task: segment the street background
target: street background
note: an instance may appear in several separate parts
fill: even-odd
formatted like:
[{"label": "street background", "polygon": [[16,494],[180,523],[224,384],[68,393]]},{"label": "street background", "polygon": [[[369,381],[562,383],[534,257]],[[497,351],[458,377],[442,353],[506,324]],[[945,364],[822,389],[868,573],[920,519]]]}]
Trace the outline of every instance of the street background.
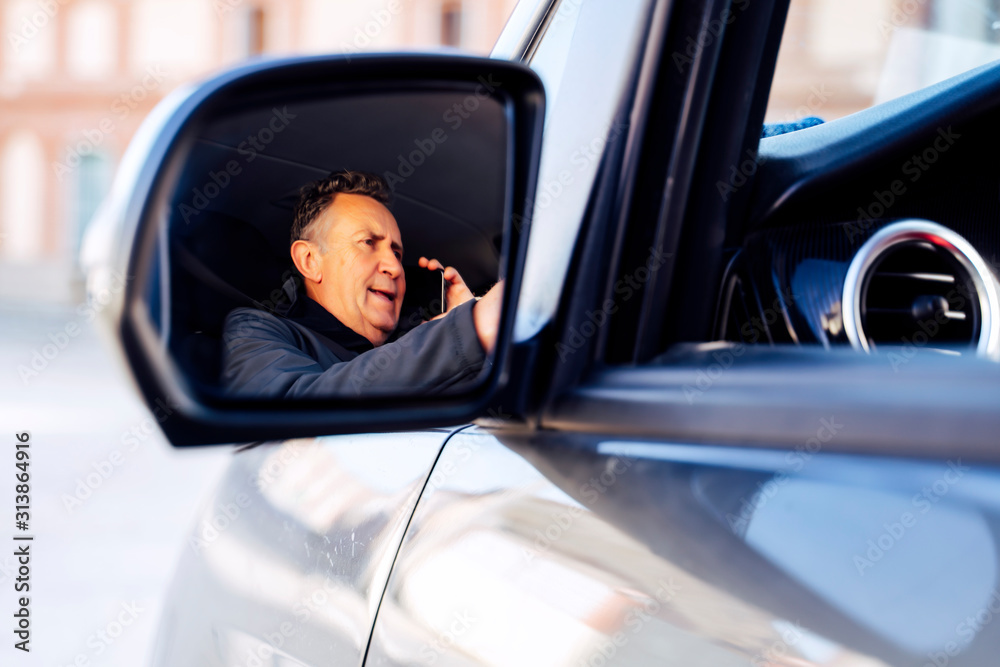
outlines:
[{"label": "street background", "polygon": [[[0,665],[73,665],[80,655],[87,661],[75,664],[134,666],[148,664],[148,653],[159,616],[159,609],[199,503],[221,475],[232,453],[229,447],[179,451],[171,449],[154,425],[155,420],[140,402],[93,326],[88,326],[27,386],[8,375],[0,385],[0,422],[3,426],[0,468],[0,610],[3,644],[0,648]],[[27,656],[14,649],[11,616],[15,610],[13,540],[14,530],[14,432],[30,430],[31,516],[31,571],[32,653]],[[8,304],[0,309],[0,368],[13,369],[47,341],[48,334],[79,318],[74,308],[54,306],[26,308]],[[123,605],[139,612],[122,617],[130,624],[112,639]],[[136,428],[138,445],[123,443],[123,435]],[[117,449],[119,466],[108,460]]]}]

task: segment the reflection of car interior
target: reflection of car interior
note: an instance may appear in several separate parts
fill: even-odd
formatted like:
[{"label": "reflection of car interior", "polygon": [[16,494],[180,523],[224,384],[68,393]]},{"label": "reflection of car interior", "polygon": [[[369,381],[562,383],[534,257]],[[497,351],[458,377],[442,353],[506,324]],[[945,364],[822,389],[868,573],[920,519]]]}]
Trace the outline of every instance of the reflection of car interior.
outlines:
[{"label": "reflection of car interior", "polygon": [[[455,129],[442,118],[457,97],[449,92],[400,95],[381,95],[292,103],[280,109],[266,103],[252,110],[231,113],[225,120],[203,128],[191,151],[187,168],[171,200],[170,239],[171,313],[160,317],[171,350],[185,372],[207,386],[215,385],[220,370],[222,326],[227,313],[238,306],[252,306],[278,312],[287,299],[282,287],[295,275],[288,253],[291,218],[299,187],[334,170],[348,168],[389,174],[394,193],[391,209],[399,225],[404,244],[407,291],[400,320],[400,329],[411,328],[440,294],[440,278],[416,266],[421,254],[456,267],[475,294],[485,292],[498,278],[507,173],[506,155],[490,155],[480,138],[505,132],[506,122],[500,105],[484,106]],[[363,128],[345,129],[346,118],[368,118]],[[394,109],[401,103],[411,108],[403,124]]]},{"label": "reflection of car interior", "polygon": [[721,339],[745,343],[820,344],[828,348],[851,346],[859,350],[886,349],[912,355],[917,349],[955,355],[976,352],[997,359],[999,311],[994,264],[1000,256],[998,177],[995,158],[999,137],[992,111],[999,100],[1000,66],[987,66],[932,87],[839,120],[761,140],[755,188],[748,202],[749,222],[738,246],[729,249],[716,316],[715,335]]}]

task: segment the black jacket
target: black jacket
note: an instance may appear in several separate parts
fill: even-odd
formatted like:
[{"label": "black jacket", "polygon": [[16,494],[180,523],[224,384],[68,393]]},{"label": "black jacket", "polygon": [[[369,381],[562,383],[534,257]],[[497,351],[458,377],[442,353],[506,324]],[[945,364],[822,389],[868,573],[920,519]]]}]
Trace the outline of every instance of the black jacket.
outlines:
[{"label": "black jacket", "polygon": [[247,397],[329,398],[339,395],[358,395],[372,393],[436,393],[475,378],[487,360],[475,330],[472,311],[475,300],[454,308],[444,317],[421,325],[376,349],[367,339],[348,328],[316,302],[299,292],[283,317],[252,308],[237,308],[227,315],[223,335],[223,362],[222,383],[231,394]]}]

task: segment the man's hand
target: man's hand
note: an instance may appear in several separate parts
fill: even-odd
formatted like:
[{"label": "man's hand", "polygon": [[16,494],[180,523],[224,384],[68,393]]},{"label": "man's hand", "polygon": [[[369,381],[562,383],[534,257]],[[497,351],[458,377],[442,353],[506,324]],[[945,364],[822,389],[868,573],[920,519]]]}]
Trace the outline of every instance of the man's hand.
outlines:
[{"label": "man's hand", "polygon": [[[495,347],[499,324],[504,282],[500,281],[493,286],[473,307],[474,324],[480,344],[486,353],[490,354]],[[445,312],[433,318],[435,320],[445,316],[446,312],[463,303],[475,298],[456,269],[452,267],[445,267],[436,259],[421,257],[417,260],[419,266],[432,271],[443,270],[443,277],[447,284],[445,294],[447,308]]]},{"label": "man's hand", "polygon": [[486,353],[490,354],[494,349],[499,326],[501,306],[504,285],[504,281],[500,281],[491,288],[473,307],[473,315],[475,328],[481,345]]},{"label": "man's hand", "polygon": [[418,259],[418,265],[431,271],[443,270],[443,276],[446,283],[445,296],[445,304],[442,304],[442,313],[446,313],[452,309],[474,298],[473,294],[467,286],[457,270],[451,266],[445,267],[436,259],[429,259],[423,256]]}]

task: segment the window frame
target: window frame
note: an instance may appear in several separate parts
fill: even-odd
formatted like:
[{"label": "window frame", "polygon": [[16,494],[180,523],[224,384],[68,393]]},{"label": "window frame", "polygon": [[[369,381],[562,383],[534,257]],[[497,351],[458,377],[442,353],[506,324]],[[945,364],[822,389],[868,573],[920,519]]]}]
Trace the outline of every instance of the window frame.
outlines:
[{"label": "window frame", "polygon": [[[712,234],[728,228],[727,220],[737,218],[745,200],[717,203],[716,178],[750,145],[756,146],[788,0],[771,0],[751,5],[721,35],[693,53],[686,55],[685,47],[713,17],[725,17],[730,4],[722,0],[698,6],[664,0],[653,5],[649,33],[635,77],[634,105],[619,112],[630,119],[630,130],[618,147],[620,159],[610,150],[605,153],[599,183],[595,185],[554,328],[552,347],[543,351],[540,377],[550,378],[539,419],[544,425],[553,403],[568,392],[574,392],[607,367],[642,365],[667,348],[665,321],[680,308],[672,289],[683,292],[685,282],[673,274],[693,268],[680,262],[682,244],[698,243],[721,259],[721,247],[707,246]],[[657,272],[627,299],[613,299],[626,269],[645,263],[653,255],[666,258]],[[722,208],[718,224],[700,231],[694,240],[684,236],[698,214],[710,207]],[[696,330],[712,331],[716,289],[708,285],[697,291],[698,296],[712,295],[702,309]],[[603,309],[609,314],[607,324],[594,321],[594,313]],[[687,67],[676,67],[678,53],[688,57]],[[712,155],[705,156],[705,142],[715,147]],[[588,337],[588,321],[597,325]],[[572,349],[572,359],[558,352]],[[566,414],[558,420],[565,426]]]}]

